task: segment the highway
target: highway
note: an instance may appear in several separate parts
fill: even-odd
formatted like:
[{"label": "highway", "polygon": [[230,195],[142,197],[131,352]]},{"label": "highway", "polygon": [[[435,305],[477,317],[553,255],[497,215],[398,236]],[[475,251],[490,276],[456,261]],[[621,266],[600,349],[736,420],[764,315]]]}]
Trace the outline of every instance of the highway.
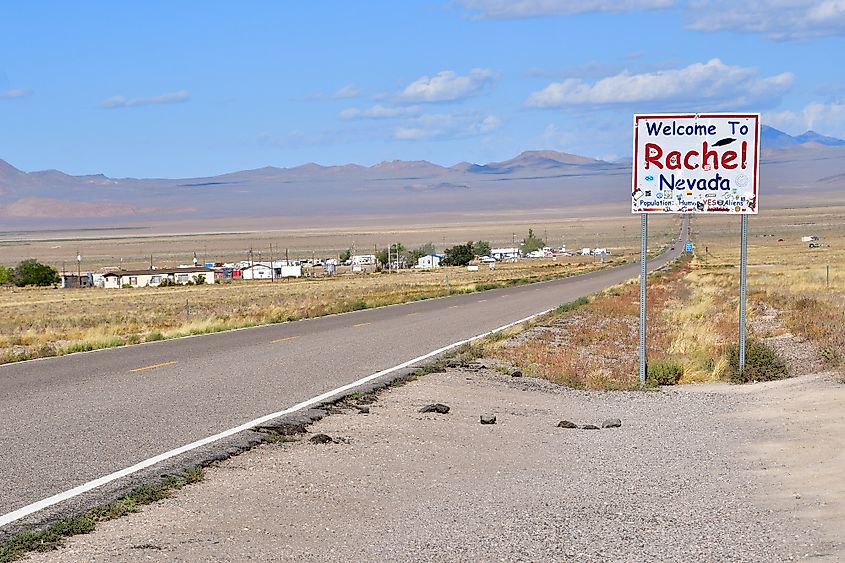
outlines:
[{"label": "highway", "polygon": [[[230,429],[423,355],[639,276],[639,262],[575,277],[510,288],[454,296],[287,323],[117,348],[0,366],[0,483],[0,518],[0,527],[16,521],[15,511],[173,449]],[[688,220],[683,221],[679,245],[647,263],[652,271],[679,256],[688,237]]]}]

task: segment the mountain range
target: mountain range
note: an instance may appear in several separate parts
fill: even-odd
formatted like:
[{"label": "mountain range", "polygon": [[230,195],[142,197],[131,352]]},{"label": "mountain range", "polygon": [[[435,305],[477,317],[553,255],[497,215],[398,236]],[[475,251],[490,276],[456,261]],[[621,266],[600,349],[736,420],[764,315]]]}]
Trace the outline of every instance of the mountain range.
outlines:
[{"label": "mountain range", "polygon": [[[205,218],[209,219],[290,216],[365,215],[565,208],[605,204],[617,205],[621,210],[627,208],[631,159],[610,162],[549,150],[526,151],[506,161],[478,164],[463,162],[447,167],[424,161],[389,161],[367,167],[355,164],[326,166],[310,163],[291,168],[266,167],[201,178],[179,179],[156,179],[112,178],[102,175],[71,176],[56,170],[24,172],[0,159],[0,223],[10,227],[33,227],[118,225]],[[823,136],[811,131],[795,137],[765,125],[762,129],[761,201],[804,201],[845,197],[845,140]]]}]

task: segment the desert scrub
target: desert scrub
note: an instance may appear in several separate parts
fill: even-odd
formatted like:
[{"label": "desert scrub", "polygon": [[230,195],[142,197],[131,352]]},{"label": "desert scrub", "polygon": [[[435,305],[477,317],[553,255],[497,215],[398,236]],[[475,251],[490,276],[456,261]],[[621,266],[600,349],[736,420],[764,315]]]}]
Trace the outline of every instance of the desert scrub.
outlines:
[{"label": "desert scrub", "polygon": [[[465,268],[445,268],[431,271],[407,270],[389,275],[347,274],[322,278],[303,278],[281,282],[255,281],[155,288],[95,289],[81,291],[44,288],[0,288],[0,363],[40,357],[51,350],[58,354],[230,329],[320,316],[479,290],[562,278],[588,272],[613,264],[583,263],[573,260],[567,262],[502,264],[493,271],[468,272]],[[448,274],[448,287],[443,278]]]},{"label": "desert scrub", "polygon": [[[639,284],[629,283],[608,289],[592,298],[585,298],[560,307],[536,329],[529,332],[530,338],[515,339],[512,343],[505,343],[490,351],[492,356],[518,366],[528,375],[544,378],[559,384],[583,389],[638,389],[639,303]],[[724,353],[736,330],[734,302],[725,298],[725,289],[734,283],[720,272],[701,274],[694,260],[681,260],[649,279],[647,308],[648,382],[654,386],[716,379],[717,366],[724,362]]]},{"label": "desert scrub", "polygon": [[674,385],[678,383],[684,374],[684,366],[681,362],[669,360],[655,360],[647,363],[647,383],[651,385]]},{"label": "desert scrub", "polygon": [[789,376],[786,364],[776,353],[773,349],[761,341],[754,339],[749,339],[746,344],[745,369],[740,371],[739,358],[739,349],[738,344],[729,348],[727,366],[725,376],[735,383],[745,383],[759,381],[767,381],[783,379]]}]

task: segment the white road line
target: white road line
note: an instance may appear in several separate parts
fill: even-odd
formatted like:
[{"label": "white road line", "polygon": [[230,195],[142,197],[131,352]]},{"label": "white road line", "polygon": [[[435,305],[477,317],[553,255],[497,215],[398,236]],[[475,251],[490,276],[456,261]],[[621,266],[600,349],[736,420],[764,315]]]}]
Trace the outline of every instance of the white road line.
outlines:
[{"label": "white road line", "polygon": [[34,513],[85,493],[111,482],[133,474],[159,463],[209,444],[216,442],[274,419],[312,406],[343,392],[350,390],[383,376],[410,366],[463,345],[536,318],[554,310],[548,309],[464,340],[445,346],[392,367],[367,376],[299,403],[287,409],[269,414],[244,423],[238,426],[157,455],[131,466],[93,480],[68,490],[22,507],[0,517],[0,528]]}]

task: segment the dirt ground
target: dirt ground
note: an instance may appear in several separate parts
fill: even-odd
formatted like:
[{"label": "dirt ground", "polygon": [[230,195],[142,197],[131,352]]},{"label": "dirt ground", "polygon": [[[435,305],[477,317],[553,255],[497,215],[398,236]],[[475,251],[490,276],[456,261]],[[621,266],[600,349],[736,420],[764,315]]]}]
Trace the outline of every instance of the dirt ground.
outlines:
[{"label": "dirt ground", "polygon": [[[208,469],[207,480],[127,517],[99,525],[94,533],[73,538],[60,551],[30,556],[29,561],[229,561],[464,560],[763,561],[813,559],[840,562],[845,556],[840,530],[845,529],[845,491],[841,478],[845,463],[845,385],[829,374],[812,374],[778,382],[741,386],[718,384],[680,386],[653,392],[593,392],[572,390],[532,378],[512,377],[482,359],[383,392],[366,414],[354,409],[322,419],[296,441],[264,445]],[[596,430],[558,428],[559,420],[596,425],[618,416],[623,426]],[[436,401],[451,406],[448,414],[421,414],[418,409]],[[324,432],[335,441],[314,445],[309,437]],[[495,414],[496,424],[479,424],[481,414]]]}]

